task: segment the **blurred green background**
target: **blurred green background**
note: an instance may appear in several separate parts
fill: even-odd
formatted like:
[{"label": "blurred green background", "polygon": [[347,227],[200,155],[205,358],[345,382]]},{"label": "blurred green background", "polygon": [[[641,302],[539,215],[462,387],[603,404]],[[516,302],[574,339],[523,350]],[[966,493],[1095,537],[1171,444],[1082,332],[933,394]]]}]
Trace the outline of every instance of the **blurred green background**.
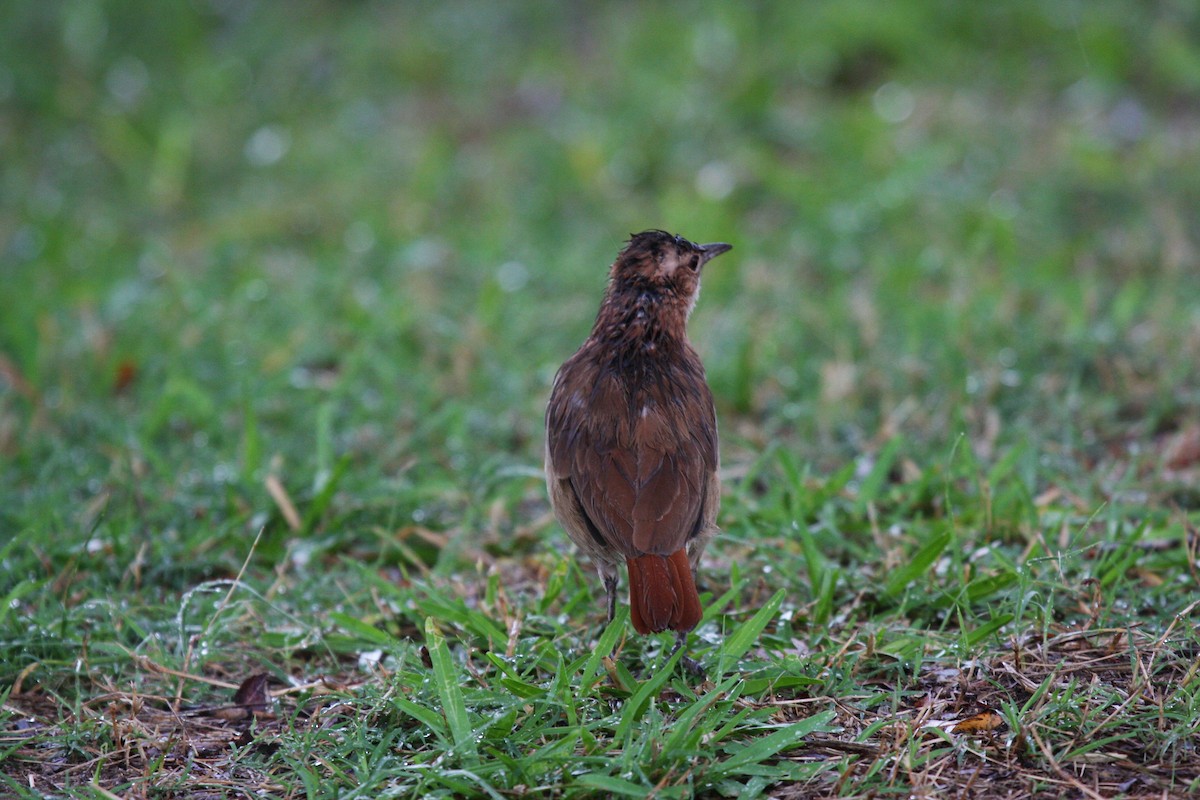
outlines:
[{"label": "blurred green background", "polygon": [[717,397],[726,463],[735,470],[773,443],[821,475],[870,454],[897,435],[920,468],[967,449],[986,462],[1019,450],[1031,493],[1053,482],[1106,496],[1155,472],[1138,460],[1198,412],[1200,179],[1200,7],[1190,1],[677,3],[87,2],[7,2],[0,14],[0,243],[0,453],[4,459],[0,528],[36,543],[47,564],[78,556],[86,541],[121,572],[145,541],[167,585],[236,566],[257,527],[283,528],[262,479],[278,473],[314,529],[336,530],[335,550],[371,528],[417,523],[470,536],[500,515],[504,531],[545,510],[538,482],[542,410],[552,373],[588,332],[610,263],[628,233],[652,226],[737,247],[709,271],[691,329]]}]

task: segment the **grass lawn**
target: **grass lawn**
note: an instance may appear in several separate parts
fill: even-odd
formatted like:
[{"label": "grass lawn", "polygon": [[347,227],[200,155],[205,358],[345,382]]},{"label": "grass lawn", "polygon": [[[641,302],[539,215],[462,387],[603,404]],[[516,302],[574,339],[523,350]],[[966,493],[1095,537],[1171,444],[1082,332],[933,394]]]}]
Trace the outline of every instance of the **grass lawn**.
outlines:
[{"label": "grass lawn", "polygon": [[[102,798],[539,797],[1182,797],[1200,794],[1200,9],[1189,1],[732,3],[37,2],[18,0],[0,8],[0,797]],[[718,402],[725,488],[717,537],[698,576],[706,611],[687,648],[708,670],[701,679],[668,658],[672,636],[634,636],[626,610],[605,627],[602,587],[551,516],[541,475],[542,415],[553,372],[588,333],[611,261],[630,232],[652,227],[736,247],[711,265],[690,329]]]}]

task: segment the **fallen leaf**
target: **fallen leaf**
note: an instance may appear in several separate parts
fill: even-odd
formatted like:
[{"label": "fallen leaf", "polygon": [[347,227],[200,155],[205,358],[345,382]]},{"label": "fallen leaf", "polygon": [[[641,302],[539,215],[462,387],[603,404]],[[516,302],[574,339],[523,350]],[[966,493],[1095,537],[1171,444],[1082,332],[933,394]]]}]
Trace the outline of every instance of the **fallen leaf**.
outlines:
[{"label": "fallen leaf", "polygon": [[260,718],[269,718],[273,716],[270,710],[271,699],[267,687],[271,677],[266,673],[255,673],[245,680],[235,691],[232,705],[201,709],[197,712],[230,721],[243,720],[252,716]]},{"label": "fallen leaf", "polygon": [[269,681],[269,676],[266,672],[253,674],[243,682],[235,692],[233,700],[236,705],[242,706],[254,711],[267,710],[270,700],[267,688]]},{"label": "fallen leaf", "polygon": [[989,709],[959,721],[950,729],[952,733],[960,734],[983,733],[995,730],[1006,724],[1001,715],[993,710]]}]

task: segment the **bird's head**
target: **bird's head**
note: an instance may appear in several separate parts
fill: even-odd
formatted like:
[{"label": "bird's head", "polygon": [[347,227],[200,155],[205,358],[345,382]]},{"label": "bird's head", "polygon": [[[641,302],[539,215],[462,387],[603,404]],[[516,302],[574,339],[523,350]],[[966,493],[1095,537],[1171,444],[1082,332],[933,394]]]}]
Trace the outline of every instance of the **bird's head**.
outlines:
[{"label": "bird's head", "polygon": [[678,235],[673,235],[661,230],[648,230],[632,235],[614,263],[611,271],[612,289],[621,292],[652,293],[660,304],[680,307],[684,312],[684,319],[691,311],[699,294],[701,270],[710,259],[732,249],[732,245],[724,243],[696,244]]}]

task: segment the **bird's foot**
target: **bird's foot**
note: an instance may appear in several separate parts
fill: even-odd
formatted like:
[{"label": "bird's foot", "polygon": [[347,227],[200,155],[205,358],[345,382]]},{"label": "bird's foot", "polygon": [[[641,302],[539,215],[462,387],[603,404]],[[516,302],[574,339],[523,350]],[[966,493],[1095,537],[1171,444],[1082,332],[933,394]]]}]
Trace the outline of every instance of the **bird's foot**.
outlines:
[{"label": "bird's foot", "polygon": [[[696,676],[702,677],[706,676],[706,671],[702,663],[683,654],[680,659],[680,665],[689,673]],[[687,632],[678,632],[675,644],[668,656],[668,661],[672,657],[686,644]]]}]

